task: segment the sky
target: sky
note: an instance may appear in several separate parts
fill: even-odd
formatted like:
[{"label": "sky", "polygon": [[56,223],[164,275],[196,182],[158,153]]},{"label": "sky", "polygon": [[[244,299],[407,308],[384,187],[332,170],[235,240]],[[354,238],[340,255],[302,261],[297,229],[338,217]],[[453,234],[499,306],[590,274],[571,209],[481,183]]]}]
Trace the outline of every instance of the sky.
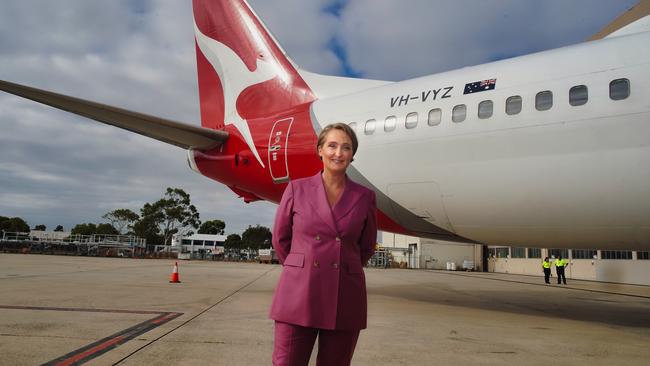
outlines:
[{"label": "sky", "polygon": [[[634,4],[635,0],[331,0],[250,0],[251,5],[293,60],[306,70],[324,74],[397,81],[583,42]],[[50,230],[61,224],[67,230],[80,223],[101,223],[106,212],[125,207],[138,213],[142,205],[162,198],[166,187],[179,187],[189,193],[203,220],[219,219],[226,222],[226,233],[242,233],[250,224],[271,227],[276,205],[264,201],[246,204],[225,186],[189,170],[184,150],[170,145],[0,92],[0,216],[23,217],[31,227],[44,223]],[[0,4],[0,79],[11,81],[200,126],[191,0],[3,0]]]}]

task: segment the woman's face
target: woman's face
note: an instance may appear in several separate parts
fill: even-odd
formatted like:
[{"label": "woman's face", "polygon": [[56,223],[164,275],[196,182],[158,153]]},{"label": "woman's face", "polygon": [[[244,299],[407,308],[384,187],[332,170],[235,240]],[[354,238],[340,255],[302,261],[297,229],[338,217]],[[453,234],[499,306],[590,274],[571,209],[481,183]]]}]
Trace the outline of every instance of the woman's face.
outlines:
[{"label": "woman's face", "polygon": [[353,157],[353,149],[350,137],[343,131],[336,129],[332,129],[327,133],[324,144],[318,149],[318,153],[322,160],[324,170],[336,174],[340,174],[344,173],[351,162]]}]

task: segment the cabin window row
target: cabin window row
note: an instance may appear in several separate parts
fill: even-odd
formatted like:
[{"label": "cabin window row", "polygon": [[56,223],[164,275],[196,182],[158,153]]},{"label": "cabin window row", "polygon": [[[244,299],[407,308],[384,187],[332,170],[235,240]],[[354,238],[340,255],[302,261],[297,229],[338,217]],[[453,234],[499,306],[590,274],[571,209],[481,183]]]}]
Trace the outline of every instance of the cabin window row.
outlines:
[{"label": "cabin window row", "polygon": [[[609,95],[611,100],[623,100],[630,96],[630,81],[624,78],[611,81],[609,85]],[[580,106],[586,104],[588,100],[588,88],[584,85],[578,85],[573,87],[569,91],[569,104],[572,106]],[[535,100],[535,108],[539,111],[545,111],[551,109],[553,105],[553,95],[552,91],[547,90],[536,93]],[[518,95],[507,97],[505,104],[505,111],[507,115],[514,115],[519,114],[522,110],[522,97]],[[492,100],[484,100],[479,103],[477,114],[479,119],[488,119],[492,117],[494,109],[494,104]],[[460,104],[453,107],[452,112],[452,121],[455,123],[463,122],[467,116],[467,106],[464,104]],[[432,126],[440,125],[442,118],[442,111],[439,107],[428,111],[427,125]],[[404,125],[406,129],[414,129],[418,124],[418,112],[412,112],[407,114],[404,120]],[[392,115],[385,118],[383,128],[384,132],[391,132],[395,130],[398,124],[397,116]],[[364,126],[364,134],[369,135],[373,134],[377,128],[378,123],[376,119],[369,119]],[[353,122],[349,125],[356,130],[356,123]]]}]

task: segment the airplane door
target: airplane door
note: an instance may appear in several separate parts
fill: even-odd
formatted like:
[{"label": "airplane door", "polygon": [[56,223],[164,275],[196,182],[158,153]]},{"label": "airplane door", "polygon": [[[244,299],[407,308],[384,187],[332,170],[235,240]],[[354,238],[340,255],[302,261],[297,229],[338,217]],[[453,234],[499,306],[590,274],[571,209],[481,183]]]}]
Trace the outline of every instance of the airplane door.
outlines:
[{"label": "airplane door", "polygon": [[293,118],[285,118],[274,123],[269,139],[268,154],[268,162],[271,176],[275,184],[286,182],[290,179],[289,178],[287,155],[287,151],[288,139]]}]

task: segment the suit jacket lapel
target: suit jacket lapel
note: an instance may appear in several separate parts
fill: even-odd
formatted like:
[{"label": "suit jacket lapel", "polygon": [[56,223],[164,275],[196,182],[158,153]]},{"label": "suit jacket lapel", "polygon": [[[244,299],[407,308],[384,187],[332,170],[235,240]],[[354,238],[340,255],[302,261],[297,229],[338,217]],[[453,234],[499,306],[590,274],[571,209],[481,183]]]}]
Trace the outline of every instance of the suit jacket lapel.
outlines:
[{"label": "suit jacket lapel", "polygon": [[313,191],[315,195],[314,199],[309,200],[311,205],[314,210],[329,227],[333,230],[338,233],[338,230],[332,215],[332,209],[330,208],[323,182],[322,181],[321,172],[319,171],[316,175],[309,179],[313,187]]},{"label": "suit jacket lapel", "polygon": [[347,215],[357,204],[362,195],[361,196],[360,191],[356,185],[356,184],[346,177],[346,185],[344,191],[341,196],[339,200],[334,207],[332,211],[333,218],[336,223]]}]

